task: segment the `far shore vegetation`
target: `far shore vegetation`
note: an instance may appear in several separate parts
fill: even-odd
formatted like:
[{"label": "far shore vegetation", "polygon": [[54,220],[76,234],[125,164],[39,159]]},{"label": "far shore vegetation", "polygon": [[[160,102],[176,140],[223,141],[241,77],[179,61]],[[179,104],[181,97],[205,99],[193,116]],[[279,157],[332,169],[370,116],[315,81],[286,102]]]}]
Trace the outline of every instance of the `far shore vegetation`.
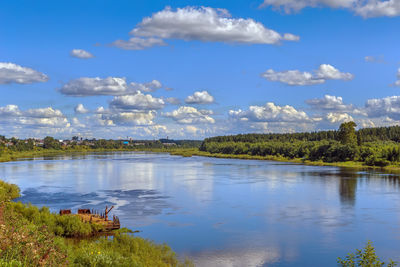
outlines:
[{"label": "far shore vegetation", "polygon": [[203,156],[207,157],[279,161],[322,166],[333,166],[359,168],[377,168],[387,172],[400,172],[400,126],[361,129],[356,131],[354,122],[348,122],[340,125],[338,130],[298,133],[276,134],[243,134],[228,136],[220,136],[207,138],[203,141],[195,140],[171,140],[167,139],[153,140],[121,140],[85,139],[74,137],[70,140],[58,140],[48,136],[42,140],[34,139],[19,139],[0,136],[0,162],[11,161],[24,158],[44,157],[72,153],[84,153],[114,151],[142,151],[167,152],[173,155],[190,156]]}]

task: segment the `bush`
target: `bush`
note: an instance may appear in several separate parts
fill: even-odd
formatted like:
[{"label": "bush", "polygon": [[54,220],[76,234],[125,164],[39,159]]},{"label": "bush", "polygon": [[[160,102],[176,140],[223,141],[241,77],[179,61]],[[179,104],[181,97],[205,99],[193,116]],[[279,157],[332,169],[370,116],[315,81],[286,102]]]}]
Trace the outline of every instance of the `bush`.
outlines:
[{"label": "bush", "polygon": [[89,236],[97,232],[102,229],[102,226],[81,221],[81,220],[78,216],[68,215],[64,215],[62,216],[55,213],[51,213],[47,207],[40,208],[40,209],[30,204],[24,204],[20,202],[16,203],[11,203],[15,212],[20,214],[29,221],[37,225],[45,225],[49,231],[58,236],[69,237],[80,237]]},{"label": "bush", "polygon": [[[359,250],[357,249],[355,254],[351,253],[348,254],[345,259],[341,259],[340,256],[337,260],[338,264],[344,267],[353,267],[357,266],[364,267],[375,267],[385,266],[385,263],[380,260],[376,254],[375,249],[372,244],[371,241],[368,241],[366,246],[363,250]],[[390,261],[387,265],[387,267],[390,267],[398,265],[397,264],[391,260]]]},{"label": "bush", "polygon": [[14,199],[20,196],[20,191],[18,187],[18,186],[4,182],[0,180],[0,202],[7,201]]},{"label": "bush", "polygon": [[384,159],[378,158],[374,155],[370,155],[372,156],[368,156],[365,160],[365,164],[369,166],[374,166],[383,167],[388,166],[390,162]]}]

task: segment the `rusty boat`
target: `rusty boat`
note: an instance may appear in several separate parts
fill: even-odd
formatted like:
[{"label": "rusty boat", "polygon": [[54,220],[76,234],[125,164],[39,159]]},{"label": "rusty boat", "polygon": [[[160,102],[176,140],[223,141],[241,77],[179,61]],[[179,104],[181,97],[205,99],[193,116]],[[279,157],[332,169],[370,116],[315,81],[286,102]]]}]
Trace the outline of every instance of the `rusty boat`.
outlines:
[{"label": "rusty boat", "polygon": [[72,214],[71,209],[64,209],[60,210],[59,214],[65,216],[63,215],[70,216],[77,216],[83,221],[88,223],[95,224],[103,226],[103,231],[108,232],[115,230],[120,229],[120,221],[118,217],[118,216],[113,215],[112,219],[109,219],[109,215],[110,211],[115,207],[113,206],[109,208],[106,205],[104,212],[99,212],[95,210],[85,209],[78,209],[78,213],[76,214]]}]

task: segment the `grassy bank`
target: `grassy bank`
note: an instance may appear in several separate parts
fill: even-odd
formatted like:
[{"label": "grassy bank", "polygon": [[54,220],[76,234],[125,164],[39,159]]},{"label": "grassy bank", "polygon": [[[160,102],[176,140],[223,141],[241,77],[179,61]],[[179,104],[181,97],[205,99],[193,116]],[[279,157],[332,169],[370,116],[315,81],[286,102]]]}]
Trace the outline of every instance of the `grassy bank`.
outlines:
[{"label": "grassy bank", "polygon": [[313,161],[300,158],[289,158],[281,156],[274,156],[270,155],[266,156],[262,156],[245,154],[234,154],[212,153],[200,150],[196,148],[168,148],[124,149],[100,149],[80,148],[78,149],[63,149],[59,150],[41,149],[30,151],[14,152],[10,152],[0,155],[0,162],[7,162],[26,158],[43,157],[47,157],[72,154],[77,154],[75,153],[83,154],[97,152],[124,152],[131,151],[168,153],[172,155],[177,155],[186,157],[197,156],[220,158],[222,158],[256,160],[268,160],[272,161],[296,163],[313,166],[328,166],[343,167],[361,169],[373,169],[391,173],[400,173],[400,164],[394,164],[383,167],[373,166],[369,166],[362,162],[355,161],[335,162]]},{"label": "grassy bank", "polygon": [[273,161],[295,163],[313,166],[328,166],[343,167],[361,169],[374,169],[392,173],[392,172],[399,173],[400,171],[400,165],[389,165],[384,167],[370,166],[366,165],[362,162],[351,161],[341,162],[332,162],[314,161],[306,160],[299,158],[295,158],[293,159],[284,157],[272,156],[263,156],[243,154],[233,154],[213,153],[197,150],[199,149],[176,149],[168,151],[171,155],[177,155],[186,157],[197,156],[209,157],[220,158],[241,159],[252,160],[268,160]]},{"label": "grassy bank", "polygon": [[166,244],[160,245],[139,237],[134,237],[125,229],[116,232],[113,238],[102,237],[95,239],[85,239],[73,242],[69,237],[74,236],[87,236],[93,232],[92,225],[83,222],[74,216],[61,216],[49,212],[47,208],[40,208],[10,201],[19,196],[19,190],[17,186],[0,181],[0,266],[75,266],[175,266],[192,266],[191,261],[180,262],[174,252]]},{"label": "grassy bank", "polygon": [[129,149],[95,149],[85,148],[53,149],[46,149],[38,148],[34,150],[24,151],[7,151],[6,153],[0,154],[0,162],[5,162],[12,161],[20,159],[28,158],[41,157],[47,157],[54,156],[71,154],[75,153],[79,153],[102,152],[133,151],[135,150]]}]

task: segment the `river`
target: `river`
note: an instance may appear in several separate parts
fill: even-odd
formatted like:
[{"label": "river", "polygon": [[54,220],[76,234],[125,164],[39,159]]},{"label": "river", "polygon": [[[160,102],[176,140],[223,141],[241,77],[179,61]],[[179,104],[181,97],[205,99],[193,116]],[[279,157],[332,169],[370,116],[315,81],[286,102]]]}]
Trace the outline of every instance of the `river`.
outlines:
[{"label": "river", "polygon": [[117,153],[96,153],[84,155],[80,154],[15,161],[0,164],[0,179],[19,185],[23,195],[19,200],[41,206],[48,206],[54,212],[66,208],[77,209],[81,207],[102,210],[107,205],[115,205],[113,213],[119,216],[123,226],[140,231],[139,236],[170,245],[181,257],[188,256],[199,266],[337,266],[336,259],[364,246],[367,240],[372,240],[379,256],[385,260],[391,258],[400,262],[400,181],[398,176],[374,171],[362,171],[333,167],[308,166],[296,164],[267,161],[172,156],[162,153],[121,152]]}]

